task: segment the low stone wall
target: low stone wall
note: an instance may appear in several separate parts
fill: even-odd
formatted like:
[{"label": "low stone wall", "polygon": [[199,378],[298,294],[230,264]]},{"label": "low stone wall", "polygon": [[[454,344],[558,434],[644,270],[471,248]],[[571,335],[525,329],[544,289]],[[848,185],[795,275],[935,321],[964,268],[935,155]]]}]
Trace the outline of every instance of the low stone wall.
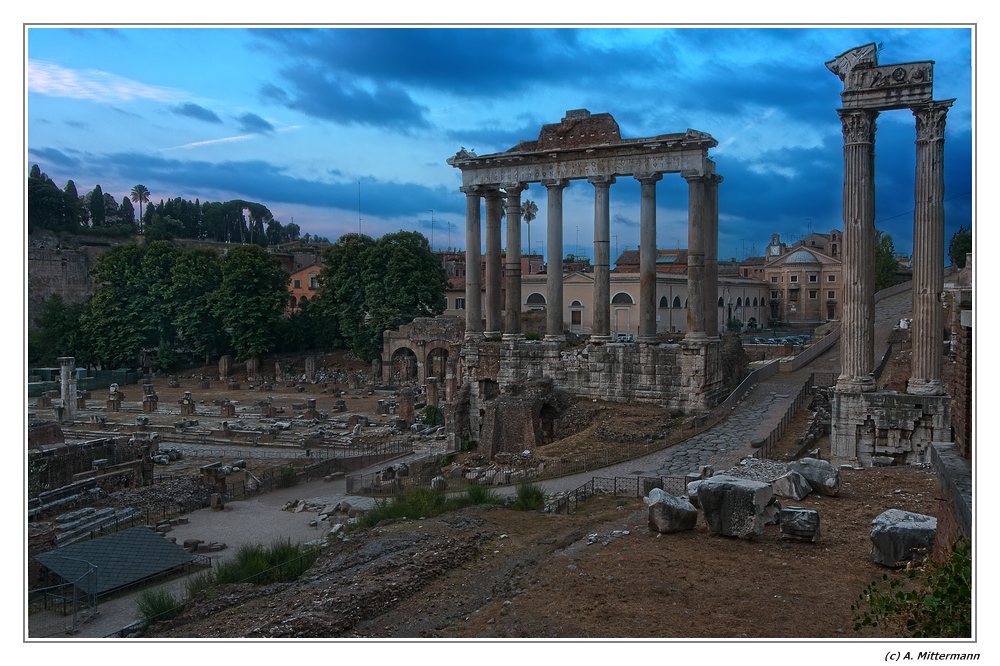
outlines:
[{"label": "low stone wall", "polygon": [[944,496],[939,502],[937,516],[937,532],[934,544],[933,559],[937,562],[943,562],[948,558],[954,545],[959,538],[972,539],[972,527],[973,499],[971,471],[971,462],[961,456],[957,446],[950,442],[933,442],[930,448],[931,463],[941,483]]}]

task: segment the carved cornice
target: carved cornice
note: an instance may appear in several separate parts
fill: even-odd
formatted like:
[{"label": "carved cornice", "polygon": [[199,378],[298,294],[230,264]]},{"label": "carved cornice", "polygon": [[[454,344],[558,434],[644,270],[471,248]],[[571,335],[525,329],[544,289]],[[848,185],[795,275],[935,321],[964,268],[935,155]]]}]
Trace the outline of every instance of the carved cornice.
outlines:
[{"label": "carved cornice", "polygon": [[864,109],[858,110],[852,110],[838,109],[841,120],[845,146],[855,144],[873,144],[875,139],[876,119],[879,113],[878,111]]},{"label": "carved cornice", "polygon": [[943,141],[947,113],[955,99],[933,102],[924,106],[916,107],[911,109],[916,121],[917,142],[926,142]]}]

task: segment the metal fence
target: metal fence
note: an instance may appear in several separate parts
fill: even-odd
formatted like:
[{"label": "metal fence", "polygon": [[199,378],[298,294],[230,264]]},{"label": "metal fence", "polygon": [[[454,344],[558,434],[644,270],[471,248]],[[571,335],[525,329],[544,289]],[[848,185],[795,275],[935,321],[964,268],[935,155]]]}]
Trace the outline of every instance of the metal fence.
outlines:
[{"label": "metal fence", "polygon": [[595,495],[609,495],[615,497],[646,497],[655,487],[674,495],[683,496],[687,494],[687,483],[685,477],[662,476],[658,477],[594,477],[576,489],[567,493],[546,505],[545,512],[571,514],[588,498]]}]

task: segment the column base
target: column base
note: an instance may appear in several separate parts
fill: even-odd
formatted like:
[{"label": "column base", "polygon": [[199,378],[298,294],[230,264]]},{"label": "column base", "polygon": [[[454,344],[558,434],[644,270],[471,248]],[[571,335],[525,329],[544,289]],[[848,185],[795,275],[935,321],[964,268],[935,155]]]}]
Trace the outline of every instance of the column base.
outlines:
[{"label": "column base", "polygon": [[701,342],[709,340],[709,336],[704,332],[698,331],[688,332],[684,337],[684,340],[689,341],[697,341]]},{"label": "column base", "polygon": [[835,389],[836,391],[846,393],[861,393],[872,392],[876,390],[876,385],[874,377],[870,376],[861,378],[842,376],[838,378]]},{"label": "column base", "polygon": [[484,333],[480,331],[466,331],[464,335],[464,341],[475,342],[481,341],[484,337]]},{"label": "column base", "polygon": [[943,395],[947,393],[944,383],[940,380],[930,380],[910,378],[907,382],[906,390],[906,394],[926,396]]},{"label": "column base", "polygon": [[502,333],[502,340],[505,342],[523,340],[525,337],[523,333]]},{"label": "column base", "polygon": [[614,337],[610,335],[590,335],[589,342],[593,344],[606,344],[614,341]]},{"label": "column base", "polygon": [[659,336],[655,335],[641,335],[636,338],[636,342],[642,344],[655,345],[660,343]]},{"label": "column base", "polygon": [[565,342],[566,338],[565,334],[547,334],[543,337],[545,342]]}]

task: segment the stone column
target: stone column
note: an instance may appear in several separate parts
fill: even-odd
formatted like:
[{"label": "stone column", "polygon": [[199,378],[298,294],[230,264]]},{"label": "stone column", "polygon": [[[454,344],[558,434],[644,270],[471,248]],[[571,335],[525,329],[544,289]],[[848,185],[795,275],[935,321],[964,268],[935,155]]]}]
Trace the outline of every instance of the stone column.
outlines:
[{"label": "stone column", "polygon": [[439,389],[438,382],[436,377],[428,377],[426,380],[426,405],[439,406]]},{"label": "stone column", "polygon": [[77,383],[75,375],[75,357],[60,357],[56,360],[60,363],[60,378],[61,400],[63,409],[62,416],[62,421],[74,421],[77,413],[76,387]]},{"label": "stone column", "polygon": [[942,378],[943,362],[942,342],[943,312],[940,297],[943,290],[944,240],[944,169],[944,131],[947,112],[954,100],[946,100],[911,109],[916,120],[917,139],[913,249],[913,305],[912,358],[911,375],[907,385],[907,392],[916,395],[940,395],[946,392]]},{"label": "stone column", "polygon": [[563,248],[563,189],[569,185],[569,181],[564,179],[541,181],[547,189],[547,273],[546,278],[547,294],[546,317],[546,341],[565,341],[564,325]]},{"label": "stone column", "polygon": [[595,176],[587,179],[595,187],[594,240],[594,308],[591,339],[595,342],[610,341],[610,213],[609,188],[616,180],[614,176]]},{"label": "stone column", "polygon": [[877,111],[840,109],[844,142],[843,220],[844,224],[842,265],[844,302],[841,330],[841,374],[837,380],[836,391],[856,393],[875,390],[874,372],[874,258],[875,240],[874,217],[875,210],[874,189],[874,147]]},{"label": "stone column", "polygon": [[476,186],[459,188],[466,196],[466,337],[479,337],[482,332],[482,302],[480,269],[481,271],[481,227],[480,204],[480,188]]},{"label": "stone column", "polygon": [[656,329],[656,250],[656,183],[664,177],[659,173],[652,174],[638,174],[634,176],[641,184],[640,209],[640,236],[639,255],[640,267],[639,319],[638,342],[655,344],[659,341]]},{"label": "stone column", "polygon": [[521,336],[520,316],[522,307],[521,288],[521,193],[528,188],[522,182],[505,186],[507,197],[506,217],[507,221],[507,243],[505,269],[505,285],[506,289],[505,312],[505,331],[508,335]]},{"label": "stone column", "polygon": [[703,219],[704,242],[705,254],[704,258],[705,276],[705,332],[707,336],[717,338],[719,330],[718,300],[719,296],[718,281],[718,185],[723,179],[713,173],[707,176],[705,183],[705,211]]},{"label": "stone column", "polygon": [[502,328],[501,297],[501,201],[499,190],[489,189],[485,194],[486,228],[486,248],[485,329],[488,334],[499,334]]},{"label": "stone column", "polygon": [[705,291],[705,223],[706,209],[705,205],[706,193],[705,175],[684,176],[688,183],[689,192],[688,201],[688,234],[687,279],[688,302],[685,340],[704,340],[708,337],[705,330],[706,314]]}]

